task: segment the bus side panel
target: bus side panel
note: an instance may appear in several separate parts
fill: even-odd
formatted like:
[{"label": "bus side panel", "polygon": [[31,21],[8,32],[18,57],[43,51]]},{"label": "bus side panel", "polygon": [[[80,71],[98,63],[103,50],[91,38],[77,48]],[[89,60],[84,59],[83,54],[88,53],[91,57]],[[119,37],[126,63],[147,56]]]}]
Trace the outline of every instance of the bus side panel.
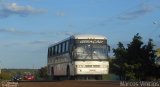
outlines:
[{"label": "bus side panel", "polygon": [[63,55],[62,55],[58,57],[57,56],[58,60],[55,60],[54,64],[53,62],[54,66],[54,75],[57,76],[66,76],[67,74],[67,66],[70,72],[70,75],[74,76],[72,75],[74,75],[74,71],[73,62],[71,62],[71,58],[70,58],[68,53],[67,53]]},{"label": "bus side panel", "polygon": [[[74,67],[72,63],[65,63],[61,64],[55,65],[54,70],[54,75],[57,76],[66,76],[67,74],[67,69],[69,69],[71,77],[72,76],[74,76]],[[68,67],[70,68],[67,68]]]}]

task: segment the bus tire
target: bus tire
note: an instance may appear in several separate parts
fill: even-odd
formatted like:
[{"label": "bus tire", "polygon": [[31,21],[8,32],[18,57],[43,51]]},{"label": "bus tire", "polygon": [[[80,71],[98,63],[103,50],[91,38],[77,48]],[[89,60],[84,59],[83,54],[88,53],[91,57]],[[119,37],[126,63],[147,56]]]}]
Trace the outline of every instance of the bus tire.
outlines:
[{"label": "bus tire", "polygon": [[51,72],[52,80],[55,80],[54,72],[54,68],[52,66],[51,68]]},{"label": "bus tire", "polygon": [[70,80],[71,79],[70,70],[69,66],[67,66],[66,75],[67,80]]}]

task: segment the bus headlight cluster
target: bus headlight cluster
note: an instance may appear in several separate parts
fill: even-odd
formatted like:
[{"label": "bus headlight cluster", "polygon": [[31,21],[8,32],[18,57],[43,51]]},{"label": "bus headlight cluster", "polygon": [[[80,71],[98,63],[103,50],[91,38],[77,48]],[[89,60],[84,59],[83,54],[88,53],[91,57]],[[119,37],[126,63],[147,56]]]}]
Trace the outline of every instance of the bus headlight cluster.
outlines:
[{"label": "bus headlight cluster", "polygon": [[77,71],[82,72],[82,70],[80,69]]},{"label": "bus headlight cluster", "polygon": [[82,65],[76,65],[77,68],[84,68],[86,66]]},{"label": "bus headlight cluster", "polygon": [[107,65],[102,65],[103,68],[107,68],[109,66]]}]

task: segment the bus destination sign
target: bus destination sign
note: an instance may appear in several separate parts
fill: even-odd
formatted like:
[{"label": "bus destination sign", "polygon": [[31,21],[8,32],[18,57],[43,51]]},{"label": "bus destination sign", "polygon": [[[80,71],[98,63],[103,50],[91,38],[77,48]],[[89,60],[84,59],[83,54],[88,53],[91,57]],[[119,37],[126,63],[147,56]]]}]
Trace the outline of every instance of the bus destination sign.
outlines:
[{"label": "bus destination sign", "polygon": [[79,40],[75,42],[79,43],[83,43],[81,44],[90,43],[101,44],[105,44],[106,42],[106,40],[91,40],[85,39],[87,40]]}]

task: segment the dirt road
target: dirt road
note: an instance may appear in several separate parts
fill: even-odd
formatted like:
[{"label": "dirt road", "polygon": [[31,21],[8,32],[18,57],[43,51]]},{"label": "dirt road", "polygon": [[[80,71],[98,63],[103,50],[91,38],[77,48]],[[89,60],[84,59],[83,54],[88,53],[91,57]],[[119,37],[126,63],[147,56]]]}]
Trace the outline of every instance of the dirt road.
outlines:
[{"label": "dirt road", "polygon": [[104,81],[58,81],[54,82],[19,82],[19,87],[120,87],[119,82]]}]

